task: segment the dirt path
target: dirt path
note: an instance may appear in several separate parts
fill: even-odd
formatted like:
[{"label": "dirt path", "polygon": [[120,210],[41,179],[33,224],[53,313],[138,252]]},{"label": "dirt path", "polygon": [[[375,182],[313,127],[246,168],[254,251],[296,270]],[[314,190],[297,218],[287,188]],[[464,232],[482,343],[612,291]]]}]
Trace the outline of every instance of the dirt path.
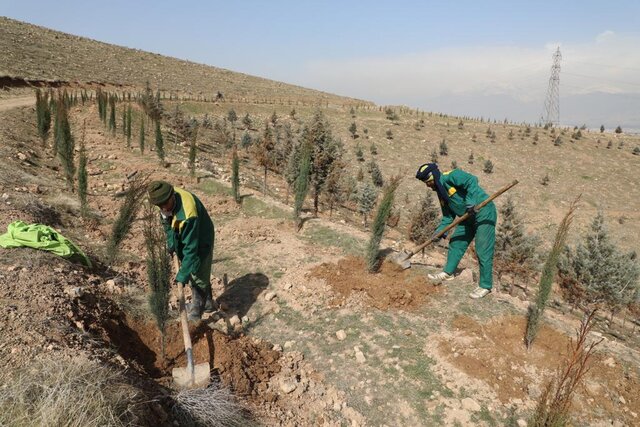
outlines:
[{"label": "dirt path", "polygon": [[0,100],[0,111],[3,111],[15,108],[27,106],[31,105],[35,105],[35,96],[23,96],[21,97],[12,98],[8,99]]}]

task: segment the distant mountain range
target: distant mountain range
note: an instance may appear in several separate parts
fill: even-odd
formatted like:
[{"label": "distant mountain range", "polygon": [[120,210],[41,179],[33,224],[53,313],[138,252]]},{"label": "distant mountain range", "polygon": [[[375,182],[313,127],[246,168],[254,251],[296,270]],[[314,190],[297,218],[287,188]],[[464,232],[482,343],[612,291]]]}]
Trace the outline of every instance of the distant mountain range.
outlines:
[{"label": "distant mountain range", "polygon": [[[560,121],[563,126],[580,126],[584,124],[591,129],[599,129],[602,124],[607,130],[612,130],[619,126],[627,133],[640,133],[640,94],[614,94],[599,92],[586,94],[561,96],[560,101]],[[413,102],[428,111],[439,111],[457,115],[489,118],[501,121],[506,118],[514,122],[536,123],[543,113],[544,100],[524,102],[508,95],[458,94],[452,94],[432,98],[417,97]]]}]

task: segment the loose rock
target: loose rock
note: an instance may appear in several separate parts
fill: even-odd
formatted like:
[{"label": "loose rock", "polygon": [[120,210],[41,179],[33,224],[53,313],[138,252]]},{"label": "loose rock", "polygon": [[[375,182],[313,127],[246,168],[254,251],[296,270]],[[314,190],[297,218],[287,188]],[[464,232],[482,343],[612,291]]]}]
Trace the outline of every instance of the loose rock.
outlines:
[{"label": "loose rock", "polygon": [[462,408],[469,411],[476,412],[481,410],[481,406],[474,399],[468,398],[464,398],[461,402]]}]

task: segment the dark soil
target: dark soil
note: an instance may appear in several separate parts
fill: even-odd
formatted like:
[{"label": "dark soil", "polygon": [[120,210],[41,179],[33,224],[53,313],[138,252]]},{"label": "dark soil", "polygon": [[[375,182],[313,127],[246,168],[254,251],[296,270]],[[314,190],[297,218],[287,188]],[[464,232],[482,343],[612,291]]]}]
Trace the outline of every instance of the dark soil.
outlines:
[{"label": "dark soil", "polygon": [[[267,393],[268,383],[272,376],[280,371],[279,359],[280,353],[271,349],[270,343],[243,336],[233,338],[211,329],[205,323],[190,326],[195,364],[207,362],[225,385],[232,389],[236,395],[268,401],[273,401],[276,397]],[[111,343],[123,357],[137,361],[153,377],[162,382],[171,383],[171,368],[187,366],[180,324],[175,320],[168,324],[165,341],[164,359],[162,355],[162,342],[156,325],[152,322],[120,317],[104,322],[105,340]]]}]

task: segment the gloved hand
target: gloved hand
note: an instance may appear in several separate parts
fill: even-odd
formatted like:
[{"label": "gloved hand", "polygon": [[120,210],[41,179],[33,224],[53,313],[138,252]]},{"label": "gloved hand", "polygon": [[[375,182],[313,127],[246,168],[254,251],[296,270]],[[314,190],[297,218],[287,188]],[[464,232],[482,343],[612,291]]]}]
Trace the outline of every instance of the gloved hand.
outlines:
[{"label": "gloved hand", "polygon": [[473,205],[466,205],[466,213],[471,217],[475,216],[476,212],[475,210],[475,206]]},{"label": "gloved hand", "polygon": [[431,238],[432,243],[433,242],[437,242],[443,240],[447,238],[447,233],[445,233],[438,237],[436,237],[438,233],[434,233]]}]

